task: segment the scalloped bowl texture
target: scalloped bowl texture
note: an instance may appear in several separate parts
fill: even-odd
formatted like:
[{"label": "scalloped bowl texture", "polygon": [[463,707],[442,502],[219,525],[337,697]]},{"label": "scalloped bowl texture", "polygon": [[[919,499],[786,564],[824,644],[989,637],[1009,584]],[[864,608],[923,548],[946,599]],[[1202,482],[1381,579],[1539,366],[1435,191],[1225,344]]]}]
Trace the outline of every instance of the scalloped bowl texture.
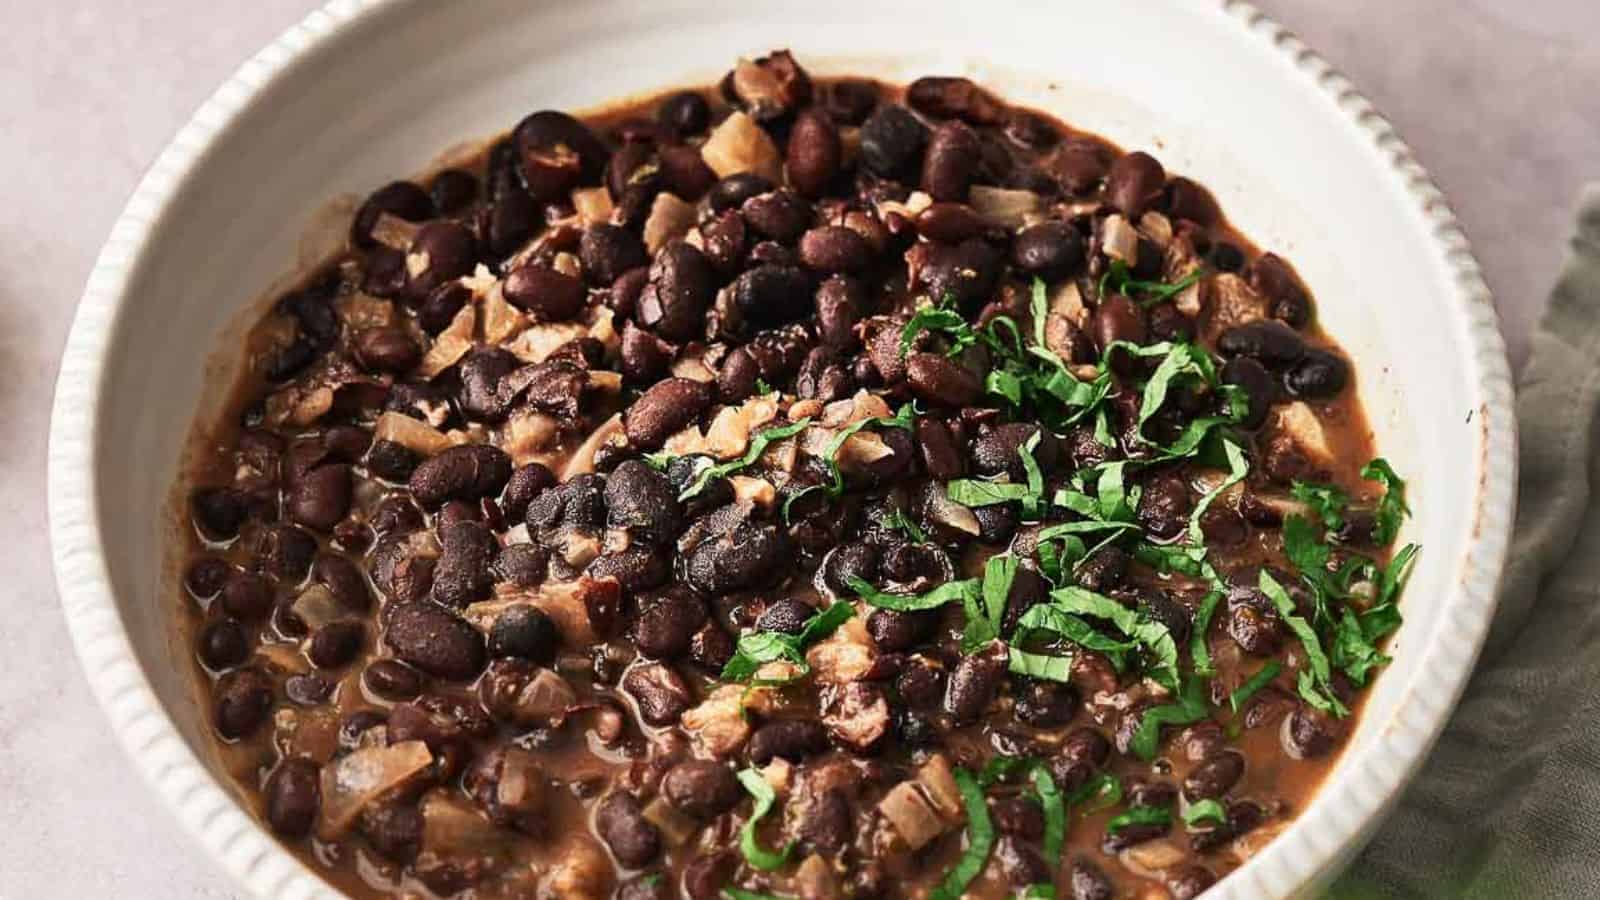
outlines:
[{"label": "scalloped bowl texture", "polygon": [[[712,81],[736,56],[789,46],[814,73],[864,73],[902,82],[927,73],[971,75],[1017,103],[1041,106],[1210,186],[1234,222],[1262,246],[1291,258],[1315,293],[1325,325],[1351,355],[1380,449],[1410,481],[1415,516],[1401,538],[1425,545],[1402,608],[1407,618],[1350,745],[1317,798],[1275,842],[1207,894],[1219,898],[1303,896],[1326,882],[1359,848],[1424,758],[1465,684],[1488,623],[1511,520],[1515,467],[1510,380],[1488,293],[1452,213],[1402,142],[1350,85],[1305,46],[1243,2],[1098,2],[990,4],[824,0],[782,5],[726,0],[560,3],[489,0],[470,5],[342,0],[314,13],[248,62],[198,112],[151,168],[114,228],[85,289],[60,370],[49,448],[49,500],[54,559],[65,614],[89,679],[131,758],[194,836],[247,890],[262,897],[338,896],[250,817],[209,753],[205,714],[196,701],[189,650],[173,640],[178,592],[167,570],[166,506],[190,423],[213,414],[238,361],[207,365],[264,289],[295,264],[297,242],[313,212],[333,195],[367,192],[396,174],[418,171],[452,143],[498,133],[535,108],[580,108],[669,85]],[[1137,61],[1125,50],[1138,35]]]}]

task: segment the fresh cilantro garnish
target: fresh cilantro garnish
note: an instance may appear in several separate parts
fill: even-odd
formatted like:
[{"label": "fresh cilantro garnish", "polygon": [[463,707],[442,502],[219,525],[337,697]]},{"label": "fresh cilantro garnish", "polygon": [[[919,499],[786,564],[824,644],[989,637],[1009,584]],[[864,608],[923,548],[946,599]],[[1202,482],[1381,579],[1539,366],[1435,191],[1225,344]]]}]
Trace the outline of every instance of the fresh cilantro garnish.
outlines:
[{"label": "fresh cilantro garnish", "polygon": [[808,618],[799,634],[761,631],[748,633],[740,637],[734,655],[725,665],[719,676],[723,681],[740,682],[748,680],[766,663],[782,660],[792,663],[799,668],[799,678],[810,671],[803,651],[812,644],[825,638],[855,614],[851,603],[840,601]]},{"label": "fresh cilantro garnish", "polygon": [[837,461],[837,455],[847,440],[858,432],[870,426],[910,429],[913,410],[910,403],[902,405],[894,417],[868,417],[853,422],[838,431],[825,447],[822,458],[830,474],[830,481],[824,484],[810,485],[792,494],[785,500],[782,510],[785,521],[789,520],[791,507],[800,498],[818,490],[825,491],[829,497],[838,498],[844,491],[844,478]]},{"label": "fresh cilantro garnish", "polygon": [[946,490],[948,497],[955,502],[971,508],[997,505],[1012,501],[1025,499],[1029,494],[1028,486],[1006,482],[994,482],[971,479],[957,479],[948,483]]},{"label": "fresh cilantro garnish", "polygon": [[1213,589],[1206,594],[1194,615],[1190,639],[1190,652],[1193,671],[1197,676],[1210,677],[1216,673],[1211,663],[1207,638],[1211,620],[1214,616],[1223,596],[1223,591]]},{"label": "fresh cilantro garnish", "polygon": [[1068,807],[1083,806],[1083,813],[1090,814],[1112,807],[1121,802],[1123,794],[1121,783],[1117,777],[1108,773],[1100,772],[1090,777],[1090,779],[1066,796],[1065,802]]},{"label": "fresh cilantro garnish", "polygon": [[900,351],[902,355],[909,352],[917,335],[924,331],[943,333],[949,338],[951,347],[947,352],[947,356],[956,356],[977,342],[978,336],[971,326],[959,312],[950,305],[950,297],[945,302],[935,306],[924,306],[917,311],[902,329],[900,340]]},{"label": "fresh cilantro garnish", "polygon": [[1008,668],[1013,673],[1037,679],[1064,683],[1069,682],[1072,668],[1072,660],[1070,656],[1058,656],[1022,650],[1014,646],[1008,650]]},{"label": "fresh cilantro garnish", "polygon": [[[1025,612],[1019,620],[1017,630],[1018,643],[1040,636],[1049,636],[1105,655],[1117,671],[1125,669],[1128,655],[1140,647],[1135,641],[1112,638],[1097,630],[1082,618],[1054,604],[1036,604]],[[1045,656],[1044,659],[1062,659],[1068,664],[1066,668],[1070,671],[1070,658]],[[1012,671],[1018,671],[1014,662]],[[1043,654],[1027,654],[1032,657]]]},{"label": "fresh cilantro garnish", "polygon": [[1249,471],[1248,461],[1241,446],[1233,440],[1225,437],[1221,442],[1229,467],[1229,474],[1221,483],[1201,497],[1195,506],[1190,517],[1188,529],[1189,542],[1196,545],[1201,545],[1205,542],[1201,519],[1215,500],[1230,488],[1244,479]]},{"label": "fresh cilantro garnish", "polygon": [[775,389],[763,379],[758,377],[755,382],[755,392],[759,395],[765,395],[773,393]]},{"label": "fresh cilantro garnish", "polygon": [[1348,504],[1348,496],[1337,486],[1296,481],[1291,486],[1291,495],[1297,500],[1309,507],[1327,531],[1336,531],[1344,525],[1344,512]]},{"label": "fresh cilantro garnish", "polygon": [[1170,690],[1177,691],[1179,686],[1178,651],[1174,639],[1167,627],[1156,620],[1132,610],[1113,599],[1080,587],[1070,586],[1051,592],[1052,604],[1064,612],[1106,620],[1143,649],[1147,658],[1147,675]]},{"label": "fresh cilantro garnish", "polygon": [[1386,546],[1393,542],[1399,531],[1402,520],[1410,511],[1405,499],[1405,483],[1394,471],[1388,462],[1380,457],[1370,461],[1360,472],[1362,478],[1383,484],[1386,490],[1375,511],[1372,541],[1379,546]]},{"label": "fresh cilantro garnish", "polygon": [[968,885],[983,869],[995,842],[995,832],[981,787],[971,773],[962,768],[954,772],[956,784],[962,796],[967,816],[967,847],[956,864],[930,895],[930,900],[960,900]]},{"label": "fresh cilantro garnish", "polygon": [[1192,830],[1198,825],[1208,821],[1220,826],[1228,824],[1226,810],[1218,800],[1208,798],[1189,804],[1182,814],[1182,818],[1186,826]]},{"label": "fresh cilantro garnish", "polygon": [[776,800],[776,792],[759,771],[753,768],[746,768],[738,773],[737,778],[754,800],[754,807],[751,815],[741,827],[740,848],[746,860],[752,867],[765,871],[771,871],[782,867],[787,861],[794,848],[794,842],[787,843],[780,851],[771,851],[761,846],[756,830],[759,823],[771,810]]},{"label": "fresh cilantro garnish", "polygon": [[886,528],[900,531],[916,543],[927,543],[927,534],[901,509],[895,508],[885,517],[884,524]]},{"label": "fresh cilantro garnish", "polygon": [[1047,864],[1053,867],[1059,864],[1066,831],[1067,819],[1067,809],[1065,800],[1048,767],[1036,762],[1029,775],[1045,818],[1045,829],[1041,844],[1041,849]]},{"label": "fresh cilantro garnish", "polygon": [[1263,667],[1229,694],[1229,704],[1234,713],[1238,713],[1244,704],[1260,690],[1267,685],[1280,673],[1282,666],[1277,660],[1269,660]]},{"label": "fresh cilantro garnish", "polygon": [[979,591],[963,594],[963,601],[966,620],[961,644],[963,652],[972,653],[1001,636],[1002,624],[1010,589],[1018,568],[1019,560],[1010,554],[991,556],[986,563]]}]

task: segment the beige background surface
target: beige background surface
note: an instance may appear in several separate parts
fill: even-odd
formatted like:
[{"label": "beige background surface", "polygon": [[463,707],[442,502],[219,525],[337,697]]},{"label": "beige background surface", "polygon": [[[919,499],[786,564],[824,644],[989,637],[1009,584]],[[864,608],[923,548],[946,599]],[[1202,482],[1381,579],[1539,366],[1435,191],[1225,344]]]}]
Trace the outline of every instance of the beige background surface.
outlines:
[{"label": "beige background surface", "polygon": [[[0,897],[234,897],[219,870],[203,858],[125,761],[87,690],[58,613],[44,535],[43,464],[48,411],[57,359],[79,291],[105,234],[143,169],[205,96],[245,58],[312,7],[315,0],[252,0],[235,4],[193,0],[59,0],[43,3],[6,0],[0,6],[0,413],[0,522],[0,760]],[[1591,0],[1258,0],[1348,74],[1410,141],[1459,211],[1483,261],[1517,360],[1559,261],[1579,183],[1600,177],[1600,5]]]}]

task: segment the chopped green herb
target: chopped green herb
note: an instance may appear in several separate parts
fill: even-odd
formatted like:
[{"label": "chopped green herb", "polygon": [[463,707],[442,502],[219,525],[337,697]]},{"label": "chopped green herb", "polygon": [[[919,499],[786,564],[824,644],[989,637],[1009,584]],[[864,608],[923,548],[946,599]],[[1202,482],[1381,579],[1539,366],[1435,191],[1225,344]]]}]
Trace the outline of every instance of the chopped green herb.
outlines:
[{"label": "chopped green herb", "polygon": [[830,481],[825,484],[808,486],[786,498],[782,510],[784,520],[789,522],[792,505],[801,498],[817,490],[825,491],[830,497],[839,497],[844,491],[844,476],[837,463],[838,453],[846,441],[853,435],[869,426],[892,427],[910,430],[913,411],[911,404],[903,404],[894,417],[871,417],[855,421],[841,429],[824,448],[822,459],[830,474]]},{"label": "chopped green herb", "polygon": [[1131,297],[1135,294],[1143,294],[1142,306],[1149,307],[1173,297],[1198,281],[1204,274],[1203,269],[1197,268],[1173,283],[1167,283],[1134,279],[1128,265],[1123,260],[1113,260],[1099,282],[1099,297],[1105,298],[1109,292]]},{"label": "chopped green herb", "polygon": [[1200,499],[1195,506],[1189,519],[1188,538],[1190,543],[1196,545],[1204,545],[1204,534],[1202,526],[1203,516],[1217,498],[1230,488],[1244,479],[1249,471],[1248,461],[1241,446],[1233,440],[1225,438],[1221,442],[1229,467],[1229,474],[1224,480]]},{"label": "chopped green herb", "polygon": [[1048,767],[1042,764],[1036,763],[1029,774],[1044,815],[1045,827],[1041,848],[1047,864],[1053,867],[1059,864],[1066,831],[1067,811],[1065,801]]},{"label": "chopped green herb", "polygon": [[1241,685],[1229,694],[1229,705],[1234,713],[1238,713],[1246,702],[1260,690],[1271,682],[1280,672],[1283,666],[1276,660],[1269,660],[1265,665]]},{"label": "chopped green herb", "polygon": [[1283,587],[1264,569],[1259,574],[1258,587],[1273,603],[1283,621],[1300,640],[1305,651],[1308,668],[1302,670],[1298,682],[1299,694],[1313,706],[1341,717],[1348,714],[1348,710],[1332,693],[1330,664],[1311,625],[1302,617],[1296,614],[1294,604]]},{"label": "chopped green herb", "polygon": [[792,841],[779,851],[771,851],[761,846],[756,830],[759,823],[771,810],[776,800],[776,792],[759,771],[753,768],[746,768],[738,773],[738,779],[754,800],[752,814],[741,827],[740,848],[746,860],[752,867],[765,871],[770,871],[783,867],[795,847]]},{"label": "chopped green herb", "polygon": [[950,306],[948,301],[939,305],[921,307],[905,325],[901,332],[900,351],[903,355],[909,352],[917,335],[924,331],[944,333],[950,337],[951,347],[947,355],[955,356],[976,342],[978,338],[971,326],[959,312]]},{"label": "chopped green herb", "polygon": [[1348,504],[1348,498],[1344,491],[1336,486],[1295,481],[1291,488],[1291,495],[1297,500],[1307,505],[1321,522],[1324,528],[1334,532],[1344,525],[1344,512]]},{"label": "chopped green herb", "polygon": [[1342,671],[1358,686],[1364,685],[1371,670],[1387,664],[1391,659],[1379,651],[1374,640],[1368,637],[1357,615],[1346,606],[1336,623],[1329,649],[1329,658],[1332,666]]},{"label": "chopped green herb", "polygon": [[1171,811],[1167,808],[1135,805],[1110,820],[1106,827],[1107,832],[1113,834],[1127,828],[1144,825],[1163,825],[1171,822]]},{"label": "chopped green herb", "polygon": [[1020,561],[1009,553],[990,557],[986,563],[980,591],[963,596],[966,621],[962,641],[962,652],[971,653],[1001,636],[1002,624],[1010,589]]},{"label": "chopped green herb", "polygon": [[903,510],[896,508],[886,517],[884,524],[887,528],[900,531],[916,543],[927,543],[927,535]]},{"label": "chopped green herb", "polygon": [[775,632],[753,632],[740,637],[734,655],[725,665],[720,675],[722,681],[741,682],[750,679],[763,664],[785,659],[799,667],[798,678],[810,671],[804,655],[805,648],[829,635],[855,614],[851,603],[840,601],[808,618],[800,633],[795,635]]},{"label": "chopped green herb", "polygon": [[1013,673],[1039,679],[1065,683],[1070,681],[1072,662],[1071,656],[1055,656],[1018,649],[1013,646],[1008,651],[1008,668]]},{"label": "chopped green herb", "polygon": [[1068,808],[1082,806],[1084,814],[1090,814],[1112,807],[1121,802],[1123,794],[1121,783],[1117,777],[1108,773],[1102,772],[1096,774],[1064,799]]},{"label": "chopped green herb", "polygon": [[1033,762],[1029,757],[998,755],[989,759],[977,776],[978,784],[985,788],[1001,783],[1007,782]]},{"label": "chopped green herb", "polygon": [[971,773],[963,769],[957,769],[953,775],[963,799],[967,817],[967,846],[957,863],[930,895],[930,900],[960,900],[970,882],[983,870],[995,841],[995,833],[981,787]]},{"label": "chopped green herb", "polygon": [[947,496],[954,501],[970,508],[989,506],[1027,498],[1029,494],[1028,486],[1004,482],[993,482],[970,479],[956,479],[947,484]]},{"label": "chopped green herb", "polygon": [[1054,885],[1042,883],[1035,883],[1025,888],[1019,896],[1019,900],[1054,900],[1055,896]]},{"label": "chopped green herb", "polygon": [[733,900],[789,900],[784,897],[731,887],[724,887],[722,891],[723,896]]},{"label": "chopped green herb", "polygon": [[1114,639],[1096,630],[1086,621],[1054,604],[1037,604],[1027,610],[1018,621],[1018,636],[1030,636],[1041,633],[1048,634],[1076,645],[1104,654],[1119,672],[1126,667],[1126,655],[1138,649],[1138,643]]},{"label": "chopped green herb", "polygon": [[1028,493],[1022,499],[1022,510],[1025,516],[1036,517],[1040,515],[1042,508],[1044,488],[1044,480],[1041,468],[1033,454],[1041,439],[1042,431],[1034,431],[1018,450],[1026,475]]},{"label": "chopped green herb", "polygon": [[1203,822],[1210,821],[1220,826],[1227,824],[1227,817],[1226,810],[1221,803],[1214,799],[1204,799],[1190,804],[1183,812],[1182,817],[1185,824],[1191,829]]},{"label": "chopped green herb", "polygon": [[1370,461],[1360,472],[1362,478],[1382,483],[1386,489],[1384,497],[1380,500],[1374,518],[1374,525],[1371,537],[1375,544],[1385,547],[1393,542],[1398,533],[1403,519],[1410,511],[1405,499],[1405,484],[1385,459],[1377,458]]},{"label": "chopped green herb", "polygon": [[1163,725],[1185,725],[1207,718],[1209,711],[1200,688],[1200,680],[1191,678],[1185,685],[1176,702],[1150,707],[1143,712],[1129,745],[1130,749],[1141,758],[1148,761],[1154,759],[1159,748],[1160,730]]},{"label": "chopped green herb", "polygon": [[968,595],[975,595],[979,588],[979,579],[971,579],[947,582],[921,595],[894,594],[881,591],[857,576],[849,576],[846,581],[851,590],[871,606],[900,611],[919,611],[937,608],[951,602],[964,600]]},{"label": "chopped green herb", "polygon": [[1190,641],[1190,652],[1193,671],[1197,675],[1207,677],[1214,675],[1215,671],[1211,663],[1207,638],[1210,624],[1223,596],[1221,591],[1211,590],[1203,599],[1195,614],[1192,625]]},{"label": "chopped green herb", "polygon": [[773,393],[775,389],[763,379],[758,377],[755,382],[755,392],[759,395],[765,395]]},{"label": "chopped green herb", "polygon": [[1165,625],[1124,606],[1115,600],[1079,587],[1064,587],[1051,593],[1052,601],[1065,611],[1107,620],[1144,648],[1149,657],[1147,675],[1175,692],[1179,687],[1178,653],[1175,641]]},{"label": "chopped green herb", "polygon": [[658,471],[665,472],[673,459],[674,455],[665,451],[660,451],[642,454],[642,459],[650,466]]},{"label": "chopped green herb", "polygon": [[746,452],[734,460],[702,468],[694,479],[679,495],[679,501],[687,500],[699,494],[714,480],[726,476],[749,466],[759,459],[770,444],[795,436],[811,424],[809,416],[789,425],[767,429],[758,433],[752,440]]}]

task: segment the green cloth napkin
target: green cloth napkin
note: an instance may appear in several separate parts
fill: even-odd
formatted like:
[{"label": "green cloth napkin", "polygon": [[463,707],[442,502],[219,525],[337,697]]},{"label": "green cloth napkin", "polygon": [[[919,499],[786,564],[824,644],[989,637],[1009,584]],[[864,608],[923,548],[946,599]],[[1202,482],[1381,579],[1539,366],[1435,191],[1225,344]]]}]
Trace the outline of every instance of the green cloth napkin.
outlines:
[{"label": "green cloth napkin", "polygon": [[1591,484],[1600,479],[1594,432],[1600,407],[1600,183],[1584,191],[1572,248],[1518,381],[1520,502],[1498,609],[1484,651],[1459,707],[1422,770],[1370,845],[1330,891],[1334,898],[1402,897],[1453,898],[1600,898],[1600,504],[1590,505]]}]

